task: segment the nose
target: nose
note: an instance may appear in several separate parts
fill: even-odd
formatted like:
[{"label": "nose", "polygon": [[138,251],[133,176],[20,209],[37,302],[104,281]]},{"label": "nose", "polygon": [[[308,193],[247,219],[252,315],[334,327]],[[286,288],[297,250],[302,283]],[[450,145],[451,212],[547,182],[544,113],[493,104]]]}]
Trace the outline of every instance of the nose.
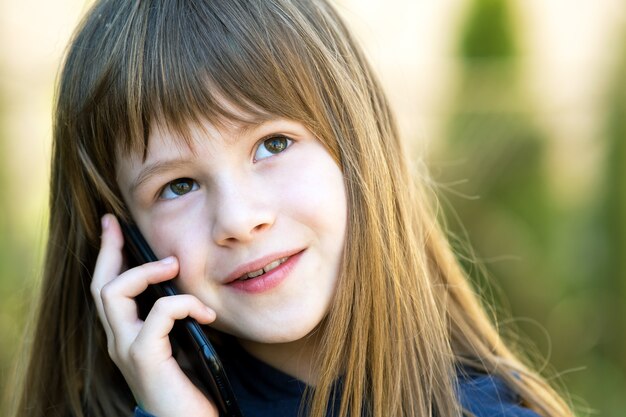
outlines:
[{"label": "nose", "polygon": [[238,244],[251,242],[260,233],[271,228],[275,221],[276,213],[271,202],[273,198],[269,196],[267,188],[248,180],[229,177],[216,184],[211,196],[213,209],[213,218],[211,234],[214,241],[221,246],[232,246]]}]

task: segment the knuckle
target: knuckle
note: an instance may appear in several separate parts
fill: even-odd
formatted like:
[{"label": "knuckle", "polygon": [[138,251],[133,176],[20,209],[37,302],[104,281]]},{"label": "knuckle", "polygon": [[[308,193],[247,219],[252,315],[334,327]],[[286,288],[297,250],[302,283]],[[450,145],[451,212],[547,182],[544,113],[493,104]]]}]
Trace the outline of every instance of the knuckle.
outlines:
[{"label": "knuckle", "polygon": [[138,365],[141,363],[144,356],[142,353],[143,350],[138,342],[135,341],[129,346],[128,351],[128,358],[130,362],[134,365]]},{"label": "knuckle", "polygon": [[139,265],[134,268],[137,272],[138,271],[142,273],[146,273],[149,272],[152,268],[152,263],[146,263]]},{"label": "knuckle", "polygon": [[107,283],[100,289],[100,293],[99,295],[102,300],[103,304],[105,306],[110,304],[113,298],[115,298],[115,289],[113,285],[110,284],[112,283]]},{"label": "knuckle", "polygon": [[94,299],[98,298],[100,295],[100,286],[93,280],[92,279],[90,286],[90,290],[91,294]]},{"label": "knuckle", "polygon": [[116,361],[117,357],[117,351],[115,342],[113,340],[109,340],[107,343],[107,352],[109,356],[112,360]]},{"label": "knuckle", "polygon": [[156,300],[153,307],[153,310],[156,314],[161,315],[167,315],[171,310],[170,301],[172,301],[167,299],[172,297],[161,297]]},{"label": "knuckle", "polygon": [[199,299],[193,295],[189,294],[181,294],[176,296],[179,298],[180,302],[186,305],[192,305],[201,303]]},{"label": "knuckle", "polygon": [[161,262],[156,261],[154,262],[148,262],[140,265],[136,267],[137,269],[138,270],[145,274],[151,273],[152,274],[156,273],[156,272],[161,270],[163,265]]}]

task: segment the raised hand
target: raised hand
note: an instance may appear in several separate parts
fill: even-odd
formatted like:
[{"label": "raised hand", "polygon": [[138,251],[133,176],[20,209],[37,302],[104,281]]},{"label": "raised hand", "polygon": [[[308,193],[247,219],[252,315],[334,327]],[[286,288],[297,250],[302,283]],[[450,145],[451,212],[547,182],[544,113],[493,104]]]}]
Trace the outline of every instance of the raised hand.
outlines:
[{"label": "raised hand", "polygon": [[178,274],[179,266],[176,258],[170,257],[125,270],[122,252],[124,240],[118,221],[113,215],[107,214],[102,219],[102,232],[101,245],[90,289],[107,336],[109,355],[121,371],[140,406],[146,411],[159,417],[192,415],[197,416],[218,417],[218,409],[186,376],[173,356],[169,336],[175,321],[191,316],[201,324],[209,324],[215,320],[217,314],[193,295],[182,294],[158,299],[144,321],[139,318],[135,298],[150,285],[169,280]]}]

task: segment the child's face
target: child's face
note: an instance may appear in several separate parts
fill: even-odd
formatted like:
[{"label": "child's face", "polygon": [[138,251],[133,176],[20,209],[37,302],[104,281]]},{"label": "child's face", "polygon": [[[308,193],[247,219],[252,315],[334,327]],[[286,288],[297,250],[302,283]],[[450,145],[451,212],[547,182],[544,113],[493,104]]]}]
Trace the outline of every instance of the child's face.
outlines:
[{"label": "child's face", "polygon": [[[327,311],[338,280],[347,224],[347,205],[342,172],[321,143],[300,123],[282,119],[274,119],[246,130],[234,122],[222,127],[205,124],[203,129],[193,128],[193,146],[187,146],[183,140],[162,129],[152,129],[145,164],[139,155],[123,155],[118,158],[118,182],[131,213],[159,258],[175,254],[180,264],[178,284],[182,291],[194,294],[217,313],[216,328],[252,342],[271,343],[296,341],[306,335],[320,323]],[[264,267],[269,271],[248,281],[240,278],[247,273],[258,275]]]}]

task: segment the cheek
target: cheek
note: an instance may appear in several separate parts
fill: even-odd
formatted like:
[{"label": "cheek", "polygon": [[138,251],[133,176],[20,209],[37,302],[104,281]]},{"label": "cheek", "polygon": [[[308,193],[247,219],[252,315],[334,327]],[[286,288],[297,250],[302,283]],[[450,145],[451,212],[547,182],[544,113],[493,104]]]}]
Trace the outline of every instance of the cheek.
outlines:
[{"label": "cheek", "polygon": [[201,240],[201,232],[200,228],[166,227],[159,230],[154,233],[154,238],[158,245],[158,254],[159,258],[172,255],[178,259],[179,264],[178,279],[176,284],[183,293],[199,294],[201,288],[206,282],[206,258],[208,251],[206,247],[206,241]]},{"label": "cheek", "polygon": [[150,234],[149,241],[154,242],[153,247],[157,257],[161,258],[172,255],[176,256],[179,260],[181,277],[187,276],[189,271],[200,267],[194,260],[203,258],[200,254],[204,247],[204,242],[201,238],[203,231],[197,224],[193,227],[192,216],[185,216],[185,222],[175,221],[170,220],[166,222],[160,221],[161,226],[152,228]]},{"label": "cheek", "polygon": [[337,238],[342,238],[345,232],[347,220],[347,202],[344,182],[342,173],[333,160],[329,157],[312,166],[308,166],[306,170],[296,171],[296,175],[291,174],[281,194],[284,204],[292,207],[292,212],[299,220],[316,229],[316,231]]},{"label": "cheek", "polygon": [[207,225],[202,220],[207,218],[206,209],[203,198],[194,198],[182,204],[174,204],[164,207],[159,207],[139,217],[142,229],[146,231],[146,237],[152,245],[153,249],[159,258],[171,255],[181,258],[198,246],[202,242],[201,238],[206,232]]}]

